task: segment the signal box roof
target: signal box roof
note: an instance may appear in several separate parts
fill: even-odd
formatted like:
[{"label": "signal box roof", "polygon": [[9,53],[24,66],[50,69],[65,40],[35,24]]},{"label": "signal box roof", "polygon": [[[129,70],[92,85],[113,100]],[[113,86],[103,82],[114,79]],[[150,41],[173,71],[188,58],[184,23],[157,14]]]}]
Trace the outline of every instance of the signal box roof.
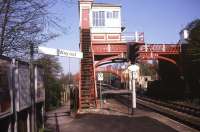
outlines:
[{"label": "signal box roof", "polygon": [[114,4],[106,3],[93,3],[92,6],[97,7],[121,7],[121,5]]}]

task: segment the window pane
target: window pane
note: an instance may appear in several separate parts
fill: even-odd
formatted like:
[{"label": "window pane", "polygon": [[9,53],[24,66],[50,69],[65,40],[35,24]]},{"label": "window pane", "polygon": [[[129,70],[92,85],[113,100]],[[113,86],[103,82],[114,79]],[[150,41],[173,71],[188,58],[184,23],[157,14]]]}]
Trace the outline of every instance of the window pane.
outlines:
[{"label": "window pane", "polygon": [[107,18],[109,18],[109,12],[107,12]]},{"label": "window pane", "polygon": [[118,18],[119,16],[119,11],[113,11],[113,18]]},{"label": "window pane", "polygon": [[95,26],[95,12],[93,12],[93,26]]},{"label": "window pane", "polygon": [[110,12],[107,12],[107,18],[112,18],[112,12],[108,11]]},{"label": "window pane", "polygon": [[105,26],[105,12],[103,11],[94,11],[93,14],[93,26]]},{"label": "window pane", "polygon": [[100,26],[105,26],[105,12],[103,10],[102,15],[102,25]]}]

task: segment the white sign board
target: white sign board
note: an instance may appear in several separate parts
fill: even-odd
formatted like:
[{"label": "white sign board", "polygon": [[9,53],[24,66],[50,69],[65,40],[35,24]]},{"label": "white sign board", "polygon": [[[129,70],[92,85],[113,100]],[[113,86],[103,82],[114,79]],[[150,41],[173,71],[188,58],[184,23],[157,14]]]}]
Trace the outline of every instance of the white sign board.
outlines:
[{"label": "white sign board", "polygon": [[136,71],[132,72],[132,79],[137,79],[138,77],[138,72],[134,72]]},{"label": "white sign board", "polygon": [[100,74],[99,72],[97,76],[99,77],[97,77],[99,82],[100,81],[103,81],[103,73],[100,72]]},{"label": "white sign board", "polygon": [[49,55],[53,55],[57,56],[57,49],[50,48],[44,47],[40,47],[39,45],[38,49],[39,53],[48,54]]},{"label": "white sign board", "polygon": [[129,71],[131,71],[131,76],[129,76],[133,79],[137,79],[139,75],[139,66],[134,64],[135,65],[130,65],[128,68]]},{"label": "white sign board", "polygon": [[83,53],[81,52],[72,51],[60,49],[57,49],[57,52],[58,56],[63,56],[70,57],[79,58],[83,58]]},{"label": "white sign board", "polygon": [[61,49],[56,49],[44,47],[40,47],[39,45],[38,49],[39,53],[44,53],[45,54],[59,56],[70,57],[79,58],[83,58],[83,53],[82,52],[72,51]]},{"label": "white sign board", "polygon": [[135,65],[130,65],[128,68],[128,70],[132,71],[136,71],[134,72],[139,71],[139,66],[134,64]]}]

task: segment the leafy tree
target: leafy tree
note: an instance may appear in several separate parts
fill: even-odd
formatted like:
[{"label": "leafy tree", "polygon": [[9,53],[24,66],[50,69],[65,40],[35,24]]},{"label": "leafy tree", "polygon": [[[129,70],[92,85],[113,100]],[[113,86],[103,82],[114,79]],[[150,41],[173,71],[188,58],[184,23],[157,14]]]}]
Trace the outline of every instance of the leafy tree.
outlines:
[{"label": "leafy tree", "polygon": [[200,19],[197,19],[193,21],[189,24],[188,24],[186,28],[189,32],[189,36],[188,41],[187,39],[188,44],[187,48],[185,52],[187,56],[189,56],[192,61],[195,62],[200,62]]},{"label": "leafy tree", "polygon": [[60,94],[62,90],[62,83],[60,81],[59,77],[62,70],[62,69],[59,63],[57,58],[52,56],[45,55],[36,61],[36,63],[42,66],[44,70],[44,84],[46,89],[45,90],[46,94],[45,92],[46,100],[46,104],[45,104],[47,109],[51,109],[52,107],[56,107],[60,105]]},{"label": "leafy tree", "polygon": [[156,68],[157,64],[142,63],[140,63],[140,69],[141,75],[146,76],[150,76],[153,78],[151,79],[156,79],[157,66]]},{"label": "leafy tree", "polygon": [[186,28],[189,32],[189,37],[187,40],[187,44],[183,45],[183,51],[182,55],[184,75],[186,82],[188,94],[190,97],[191,98],[198,98],[200,104],[200,101],[200,63],[200,19],[196,19],[187,25]]}]

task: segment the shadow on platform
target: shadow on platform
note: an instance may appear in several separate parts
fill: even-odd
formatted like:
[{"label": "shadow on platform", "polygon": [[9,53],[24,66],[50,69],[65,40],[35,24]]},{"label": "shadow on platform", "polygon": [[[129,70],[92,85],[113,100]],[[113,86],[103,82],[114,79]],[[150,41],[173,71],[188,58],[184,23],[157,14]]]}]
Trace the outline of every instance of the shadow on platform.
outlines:
[{"label": "shadow on platform", "polygon": [[145,116],[139,117],[134,117],[120,116],[112,115],[92,114],[82,114],[84,115],[79,115],[77,119],[74,120],[64,127],[63,126],[64,129],[60,131],[67,132],[128,132],[132,131],[137,132],[175,132],[177,131],[161,123],[156,120]]}]

